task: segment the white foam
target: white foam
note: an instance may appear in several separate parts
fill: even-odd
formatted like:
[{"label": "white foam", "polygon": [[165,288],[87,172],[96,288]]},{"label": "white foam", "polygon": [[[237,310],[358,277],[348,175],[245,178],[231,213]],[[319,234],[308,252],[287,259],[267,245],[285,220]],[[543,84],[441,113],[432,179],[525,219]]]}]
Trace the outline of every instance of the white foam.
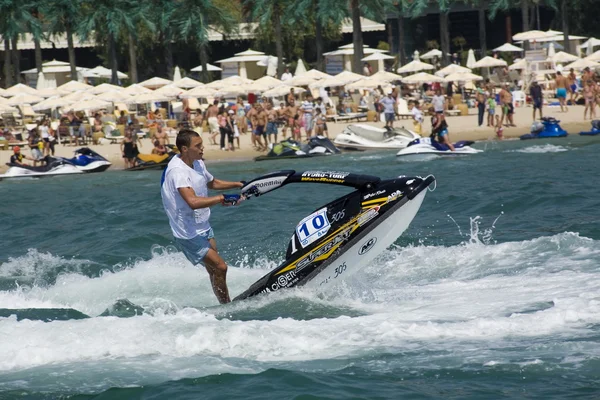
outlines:
[{"label": "white foam", "polygon": [[547,144],[543,145],[536,145],[528,147],[522,149],[514,150],[508,152],[531,153],[537,154],[546,153],[553,153],[569,151],[570,148],[558,145]]}]

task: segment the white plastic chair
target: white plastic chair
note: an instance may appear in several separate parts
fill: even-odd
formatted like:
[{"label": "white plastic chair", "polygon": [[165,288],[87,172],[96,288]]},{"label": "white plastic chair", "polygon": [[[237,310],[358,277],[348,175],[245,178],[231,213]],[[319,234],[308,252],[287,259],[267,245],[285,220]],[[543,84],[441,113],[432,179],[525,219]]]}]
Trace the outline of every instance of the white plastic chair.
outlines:
[{"label": "white plastic chair", "polygon": [[526,102],[526,96],[524,92],[522,91],[513,91],[512,94],[513,102],[513,106],[516,107],[525,106]]}]

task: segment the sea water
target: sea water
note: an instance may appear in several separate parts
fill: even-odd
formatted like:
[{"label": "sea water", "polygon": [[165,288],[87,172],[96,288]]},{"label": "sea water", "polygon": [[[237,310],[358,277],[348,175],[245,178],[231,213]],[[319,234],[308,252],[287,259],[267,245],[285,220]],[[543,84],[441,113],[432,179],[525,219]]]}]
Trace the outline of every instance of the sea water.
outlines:
[{"label": "sea water", "polygon": [[[600,398],[600,193],[597,174],[600,141],[594,138],[570,137],[558,140],[477,144],[485,153],[461,158],[412,163],[397,160],[394,152],[360,152],[313,159],[209,164],[210,171],[219,179],[246,180],[277,169],[349,171],[387,177],[435,174],[438,188],[428,195],[409,229],[371,265],[326,293],[302,289],[282,291],[235,304],[218,306],[204,270],[192,266],[174,246],[159,194],[160,172],[107,171],[101,174],[0,182],[0,398],[99,398],[103,399],[360,398]],[[295,184],[229,208],[214,207],[211,219],[220,252],[231,266],[228,277],[231,295],[235,296],[283,260],[287,243],[298,221],[324,203],[348,192],[347,188],[314,184]]]}]

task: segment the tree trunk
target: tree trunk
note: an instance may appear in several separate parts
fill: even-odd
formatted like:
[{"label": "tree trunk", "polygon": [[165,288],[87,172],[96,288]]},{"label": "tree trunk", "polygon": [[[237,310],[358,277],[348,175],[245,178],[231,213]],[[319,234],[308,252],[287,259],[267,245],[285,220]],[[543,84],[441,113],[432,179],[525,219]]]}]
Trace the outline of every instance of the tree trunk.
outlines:
[{"label": "tree trunk", "polygon": [[68,53],[71,75],[71,80],[78,80],[76,65],[75,51],[74,48],[73,34],[70,28],[66,28],[66,32],[68,48]]},{"label": "tree trunk", "polygon": [[111,78],[110,83],[114,85],[118,85],[118,78],[117,74],[118,68],[117,52],[116,47],[116,41],[113,35],[109,33],[109,52],[110,56],[111,74]]},{"label": "tree trunk", "polygon": [[20,83],[20,55],[19,51],[17,47],[18,39],[16,36],[15,38],[11,39],[13,63],[14,78],[16,83]]},{"label": "tree trunk", "polygon": [[446,67],[449,63],[449,59],[448,54],[450,53],[449,26],[449,11],[442,12],[440,14],[440,39],[442,55],[442,65]]},{"label": "tree trunk", "polygon": [[569,8],[567,4],[567,0],[561,0],[561,10],[562,28],[564,36],[564,51],[567,53],[571,53],[571,48],[569,38],[568,12]]},{"label": "tree trunk", "polygon": [[34,37],[35,53],[35,58],[36,68],[38,73],[43,72],[42,59],[42,55],[41,44],[39,38]]},{"label": "tree trunk", "polygon": [[206,44],[201,44],[200,47],[200,58],[202,69],[202,79],[204,83],[208,83],[210,81],[208,67],[208,57],[206,49]]},{"label": "tree trunk", "polygon": [[10,40],[6,38],[4,40],[4,67],[5,87],[7,88],[13,85],[13,78],[11,65],[11,61],[12,53],[10,47]]},{"label": "tree trunk", "polygon": [[537,7],[533,4],[531,4],[529,8],[529,13],[530,17],[529,20],[529,28],[532,30],[535,25],[536,17],[536,12],[535,14],[536,8]]},{"label": "tree trunk", "polygon": [[[522,31],[525,32],[529,31],[529,0],[521,0],[520,3],[521,7],[522,19]],[[523,44],[524,49],[528,51],[528,41],[525,41]]]},{"label": "tree trunk", "polygon": [[506,37],[505,42],[510,43],[512,40],[512,19],[510,15],[511,14],[507,14],[505,18],[505,31]]},{"label": "tree trunk", "polygon": [[406,57],[405,46],[406,46],[404,26],[405,22],[404,15],[400,15],[398,18],[398,38],[399,36],[398,50],[400,66],[405,65],[406,63]]},{"label": "tree trunk", "polygon": [[173,80],[174,68],[174,60],[172,48],[171,38],[171,34],[167,31],[165,34],[165,51],[166,71],[167,79]]},{"label": "tree trunk", "polygon": [[353,64],[353,72],[361,75],[362,69],[362,63],[361,59],[364,58],[363,47],[363,41],[361,24],[360,17],[359,0],[351,0],[350,4],[351,8],[352,21],[353,27],[353,40],[354,56],[352,66]]},{"label": "tree trunk", "polygon": [[138,83],[137,65],[136,52],[136,46],[135,39],[130,32],[128,36],[129,48],[129,52],[130,66],[129,70],[130,74],[130,79],[132,83]]},{"label": "tree trunk", "polygon": [[280,10],[278,5],[274,5],[273,15],[273,19],[274,25],[276,46],[277,66],[277,78],[281,78],[284,71],[283,50],[282,25],[281,27],[281,15]]},{"label": "tree trunk", "polygon": [[320,71],[325,71],[324,58],[322,53],[324,47],[323,42],[322,25],[317,18],[315,29],[315,40],[316,50],[317,56],[316,69]]},{"label": "tree trunk", "polygon": [[479,1],[478,13],[479,35],[481,54],[482,59],[487,55],[487,40],[486,33],[485,6],[482,0]]},{"label": "tree trunk", "polygon": [[536,14],[537,26],[537,30],[541,30],[540,12],[539,7],[539,3],[537,3],[536,6]]}]

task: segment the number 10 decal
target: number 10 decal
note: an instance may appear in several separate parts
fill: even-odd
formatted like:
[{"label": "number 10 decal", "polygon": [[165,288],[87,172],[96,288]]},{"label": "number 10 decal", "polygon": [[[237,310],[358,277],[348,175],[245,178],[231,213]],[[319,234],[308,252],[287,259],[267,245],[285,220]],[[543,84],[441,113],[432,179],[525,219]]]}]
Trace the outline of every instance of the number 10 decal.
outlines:
[{"label": "number 10 decal", "polygon": [[306,217],[300,222],[296,228],[296,234],[301,245],[304,249],[306,247],[327,233],[331,225],[327,217],[327,208],[323,208]]}]

